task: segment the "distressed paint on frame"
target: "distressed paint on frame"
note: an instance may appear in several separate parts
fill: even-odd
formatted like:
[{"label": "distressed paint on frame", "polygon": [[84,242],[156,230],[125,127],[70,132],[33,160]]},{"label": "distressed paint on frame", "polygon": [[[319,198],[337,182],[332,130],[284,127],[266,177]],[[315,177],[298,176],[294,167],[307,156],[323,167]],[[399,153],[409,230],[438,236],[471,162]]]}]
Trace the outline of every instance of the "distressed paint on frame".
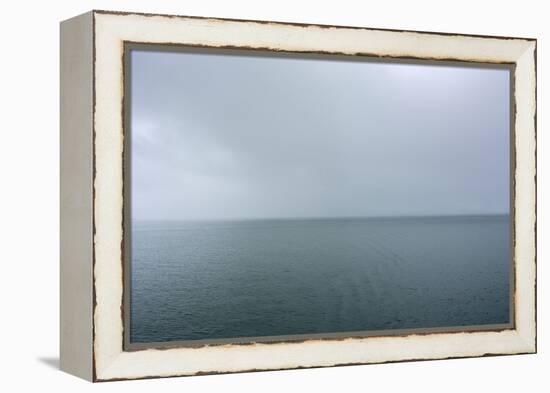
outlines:
[{"label": "distressed paint on frame", "polygon": [[[521,316],[516,315],[522,335],[515,331],[472,333],[453,333],[358,339],[342,339],[338,342],[324,342],[320,340],[309,340],[300,344],[253,344],[245,346],[225,345],[218,347],[168,349],[161,351],[153,349],[128,353],[122,351],[122,338],[123,331],[121,319],[123,270],[121,265],[122,249],[114,245],[112,239],[122,239],[122,191],[122,165],[112,165],[122,158],[122,115],[113,112],[122,105],[122,100],[100,94],[102,87],[118,85],[119,97],[123,96],[123,87],[120,80],[122,56],[118,56],[116,69],[99,67],[96,60],[94,75],[94,87],[100,99],[94,94],[95,135],[102,134],[95,141],[94,161],[97,165],[94,178],[94,189],[97,193],[94,199],[95,247],[94,285],[95,289],[94,316],[94,366],[96,380],[119,379],[227,372],[356,364],[528,352],[535,352],[534,325],[530,328],[529,310],[524,310]],[[528,130],[529,112],[535,113],[534,97],[529,97],[534,87],[534,74],[530,79],[529,61],[522,56],[534,52],[534,44],[531,40],[444,35],[445,39],[458,39],[469,48],[468,40],[511,44],[501,48],[491,57],[480,47],[477,54],[464,51],[455,56],[441,53],[441,41],[429,49],[436,53],[415,55],[416,49],[410,42],[402,42],[408,49],[402,52],[385,51],[383,47],[362,51],[346,50],[342,51],[311,49],[307,46],[294,46],[286,41],[278,46],[251,45],[257,49],[270,48],[289,52],[363,54],[387,57],[493,62],[523,65],[515,80],[525,87],[515,98],[524,105],[521,118],[516,120],[516,132],[519,124],[522,130]],[[143,30],[130,37],[126,37],[124,24],[146,27],[149,33],[158,32],[160,26],[165,25],[168,35],[178,31],[176,24],[196,23],[210,32],[217,29],[223,35],[224,26],[247,24],[249,36],[255,36],[249,30],[255,29],[248,25],[268,26],[274,36],[284,29],[301,29],[289,24],[225,21],[206,19],[95,12],[94,47],[99,44],[101,56],[123,52],[123,41],[171,43],[159,37],[150,37]],[[399,40],[403,35],[412,34],[415,38],[431,42],[437,34],[383,31]],[[526,266],[531,258],[526,258],[520,278],[522,284],[534,282],[534,266]],[[436,346],[452,339],[459,346],[451,355],[438,351]],[[321,29],[330,33],[355,29],[312,26],[310,30]],[[265,356],[278,356],[282,360],[276,365],[262,360]],[[206,46],[243,48],[247,45],[228,45],[209,42]],[[506,344],[494,342],[486,352],[482,350],[484,342],[501,339]],[[528,303],[533,294],[523,285],[518,292],[527,295]],[[346,359],[331,356],[336,348],[347,355]],[[377,34],[381,31],[357,28],[358,32]],[[530,161],[528,144],[521,159]],[[403,345],[417,347],[413,351],[401,350]],[[225,42],[235,40],[234,36],[228,37],[217,37]],[[393,348],[394,356],[380,356]],[[243,356],[250,361],[230,362]],[[106,177],[106,169],[116,167],[114,171]],[[121,29],[108,30],[116,26],[119,20]],[[193,45],[193,43],[177,42],[177,45]],[[108,264],[109,259],[113,264],[118,259],[118,267]],[[145,357],[150,367],[143,368]],[[522,168],[515,168],[517,177]],[[107,184],[114,186],[108,190],[104,188]],[[111,266],[109,273],[103,269]],[[515,302],[523,301],[521,295]],[[303,350],[310,350],[304,357]]]}]

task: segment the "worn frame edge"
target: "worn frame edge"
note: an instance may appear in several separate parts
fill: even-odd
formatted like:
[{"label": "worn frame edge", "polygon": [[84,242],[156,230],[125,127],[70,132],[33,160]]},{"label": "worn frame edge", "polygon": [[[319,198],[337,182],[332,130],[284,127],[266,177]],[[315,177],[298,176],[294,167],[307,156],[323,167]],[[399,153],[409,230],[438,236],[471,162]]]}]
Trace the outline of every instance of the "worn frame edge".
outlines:
[{"label": "worn frame edge", "polygon": [[[531,353],[536,352],[536,325],[533,336],[533,332],[522,331],[522,332],[515,331],[516,334],[514,340],[519,346],[517,350],[510,353],[502,352],[455,356],[436,356],[427,358],[411,359],[404,358],[397,360],[379,361],[371,361],[355,363],[343,363],[346,364],[357,364],[380,363],[400,361],[421,360],[461,357],[484,356],[494,356],[508,354]],[[94,376],[94,380],[100,381],[105,380],[110,380],[129,379],[159,377],[189,375],[197,375],[213,373],[238,372],[249,371],[260,371],[255,369],[240,369],[242,370],[216,371],[202,371],[187,373],[183,372],[181,373],[142,375],[127,376],[107,375],[110,374],[101,372],[99,377]],[[535,63],[534,76],[535,81],[534,88],[536,92],[536,39],[523,39],[519,38],[519,40],[525,41],[529,44],[533,44],[534,62]],[[113,12],[95,11],[99,15],[127,15],[150,16],[147,14],[123,13],[121,14]],[[459,35],[451,34],[452,37],[463,37],[494,38],[499,40],[516,39],[516,38],[493,37],[481,36]],[[343,365],[336,363],[337,364],[322,365],[318,366],[314,365],[283,367],[279,369],[293,368],[312,367],[325,367]],[[534,119],[534,126],[533,131],[536,139],[536,98],[534,104],[535,108]],[[260,23],[269,23],[277,25],[294,25],[277,22],[258,22]],[[439,33],[427,33],[411,32],[416,34],[427,35]],[[113,359],[112,365],[115,366],[119,359]],[[181,17],[187,19],[203,19],[194,17]],[[526,45],[526,52],[529,52],[530,45]],[[175,16],[161,16],[169,18],[179,18]],[[389,30],[390,32],[399,34],[399,31]],[[366,28],[357,28],[363,30],[371,30]],[[536,283],[536,267],[535,269],[535,285]],[[264,368],[261,370],[269,370],[272,368]],[[204,18],[204,20],[210,20],[213,18]],[[536,152],[536,140],[535,138],[535,154]],[[535,177],[536,175],[536,161],[535,163]],[[216,18],[215,21],[224,21]],[[240,22],[239,20],[229,20],[231,21]],[[256,22],[258,21],[244,21],[247,22]],[[536,209],[536,198],[535,200],[535,211]],[[536,226],[536,215],[534,218]],[[534,322],[536,324],[536,314]],[[159,15],[150,15],[154,17]],[[94,45],[97,40],[94,39]],[[468,62],[473,60],[464,60]],[[535,259],[536,257],[536,248],[535,250]],[[536,185],[536,177],[535,179],[535,187]],[[513,220],[516,221],[517,217]]]}]

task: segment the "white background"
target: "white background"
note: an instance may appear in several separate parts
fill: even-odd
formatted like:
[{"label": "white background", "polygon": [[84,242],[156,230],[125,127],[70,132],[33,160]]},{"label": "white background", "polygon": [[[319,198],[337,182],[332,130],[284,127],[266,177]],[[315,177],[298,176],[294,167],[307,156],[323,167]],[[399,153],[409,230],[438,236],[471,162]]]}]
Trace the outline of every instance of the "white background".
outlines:
[{"label": "white background", "polygon": [[[1,43],[0,62],[0,264],[0,390],[4,392],[43,389],[50,391],[153,391],[278,391],[420,391],[424,392],[541,391],[550,387],[550,342],[547,338],[548,308],[547,270],[544,265],[548,251],[544,241],[548,233],[544,200],[548,198],[547,172],[549,160],[546,150],[545,120],[550,108],[546,99],[549,86],[545,71],[550,64],[550,56],[546,50],[550,45],[550,22],[544,1],[462,1],[384,0],[378,2],[335,0],[330,2],[221,0],[157,1],[20,1],[4,2],[0,16]],[[538,314],[539,354],[530,355],[302,370],[91,384],[57,371],[58,353],[59,159],[59,96],[58,92],[59,22],[92,9],[103,9],[253,19],[494,35],[536,37],[538,41]]]}]

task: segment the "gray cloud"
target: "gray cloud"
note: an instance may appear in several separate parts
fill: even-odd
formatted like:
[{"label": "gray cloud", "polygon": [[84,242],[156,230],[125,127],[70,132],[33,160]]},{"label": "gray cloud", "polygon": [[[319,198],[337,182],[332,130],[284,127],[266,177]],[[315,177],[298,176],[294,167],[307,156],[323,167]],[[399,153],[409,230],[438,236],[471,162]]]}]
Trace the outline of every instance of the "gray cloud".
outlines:
[{"label": "gray cloud", "polygon": [[132,157],[132,216],[136,219],[189,219],[466,214],[508,213],[509,202],[509,70],[501,69],[335,60],[213,54],[141,51],[133,50],[132,55],[131,153]]}]

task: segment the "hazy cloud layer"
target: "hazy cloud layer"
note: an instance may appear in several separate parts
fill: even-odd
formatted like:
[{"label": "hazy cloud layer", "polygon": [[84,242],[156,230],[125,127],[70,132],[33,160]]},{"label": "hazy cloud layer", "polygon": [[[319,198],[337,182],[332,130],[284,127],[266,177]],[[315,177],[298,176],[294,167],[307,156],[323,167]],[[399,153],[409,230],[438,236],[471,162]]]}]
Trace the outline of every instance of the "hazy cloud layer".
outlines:
[{"label": "hazy cloud layer", "polygon": [[132,215],[134,219],[189,219],[466,214],[507,213],[509,204],[509,70],[349,61],[138,51],[132,51],[131,153],[132,157]]}]

